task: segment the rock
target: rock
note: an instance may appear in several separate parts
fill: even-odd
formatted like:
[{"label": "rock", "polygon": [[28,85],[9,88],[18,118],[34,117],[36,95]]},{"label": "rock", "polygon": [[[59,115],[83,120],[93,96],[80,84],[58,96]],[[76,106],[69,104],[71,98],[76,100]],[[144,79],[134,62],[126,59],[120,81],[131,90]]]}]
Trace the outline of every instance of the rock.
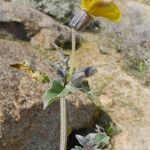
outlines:
[{"label": "rock", "polygon": [[[44,60],[43,60],[41,55],[37,50],[31,49],[29,45],[4,40],[0,40],[0,92],[0,150],[31,150],[35,149],[40,150],[57,150],[59,146],[59,122],[60,118],[59,113],[59,102],[54,103],[45,110],[43,110],[43,106],[42,97],[45,91],[48,87],[48,85],[43,85],[40,83],[32,81],[28,76],[21,72],[13,68],[9,67],[10,64],[19,62],[25,59],[33,65],[36,69],[49,74],[50,79],[54,79],[55,73],[46,65],[48,63]],[[68,130],[82,128],[91,121],[96,109],[94,105],[84,96],[79,93],[77,97],[68,98],[67,102],[68,120]],[[76,108],[75,99],[77,99],[81,102]],[[52,53],[49,54],[52,55]]]},{"label": "rock", "polygon": [[[32,45],[40,46],[44,48],[51,48],[50,44],[48,43],[52,43],[57,39],[62,35],[67,38],[69,34],[70,36],[70,29],[60,24],[55,21],[50,17],[28,6],[23,5],[16,2],[5,2],[1,1],[0,4],[0,25],[1,29],[0,30],[3,31],[0,35],[3,38],[6,31],[12,34],[12,36],[21,39],[26,40],[24,39],[31,41]],[[78,40],[79,44],[82,41]],[[6,38],[8,37],[6,33]]]},{"label": "rock", "polygon": [[149,150],[150,143],[149,145],[150,137],[150,131],[149,127],[138,127],[136,125],[134,129],[127,128],[129,129],[125,129],[125,131],[121,133],[121,134],[116,137],[115,146],[115,150],[121,150],[119,149],[124,150]]},{"label": "rock", "polygon": [[[67,0],[63,1],[59,0],[39,0],[41,1],[33,0],[11,0],[13,1],[21,3],[26,4],[29,6],[31,6],[43,12],[48,15],[53,17],[55,19],[60,21],[58,22],[63,22],[64,24],[68,24],[68,22],[71,18],[75,10],[79,8],[79,5],[76,5],[74,1],[75,0]],[[78,0],[76,0],[76,3],[80,3],[80,1]]]},{"label": "rock", "polygon": [[26,33],[25,27],[22,23],[16,22],[11,22],[7,23],[5,22],[1,22],[0,25],[0,38],[3,39],[7,39],[12,40],[16,39],[14,40],[19,39],[25,41],[29,41],[30,39],[28,35],[27,37],[27,31]]},{"label": "rock", "polygon": [[[33,0],[11,0],[14,2],[25,4],[28,6],[32,6],[32,7],[37,9],[53,18],[54,19],[58,21],[67,26],[69,26],[69,24],[76,11],[78,11],[80,8],[80,6],[76,4],[80,4],[80,0],[76,0],[76,2],[73,1],[75,0],[67,0],[63,1],[59,0],[39,0],[41,1]],[[100,23],[97,19],[96,21],[94,20],[89,26],[86,30],[87,31],[93,32],[96,33],[100,30]]]},{"label": "rock", "polygon": [[99,98],[99,99],[101,106],[107,108],[105,107],[109,107],[113,105],[113,100],[109,97],[106,95],[101,95]]},{"label": "rock", "polygon": [[98,42],[98,45],[100,53],[104,54],[109,55],[112,53],[112,49],[110,45],[111,45],[111,42],[108,41],[107,38],[103,38],[99,44]]}]

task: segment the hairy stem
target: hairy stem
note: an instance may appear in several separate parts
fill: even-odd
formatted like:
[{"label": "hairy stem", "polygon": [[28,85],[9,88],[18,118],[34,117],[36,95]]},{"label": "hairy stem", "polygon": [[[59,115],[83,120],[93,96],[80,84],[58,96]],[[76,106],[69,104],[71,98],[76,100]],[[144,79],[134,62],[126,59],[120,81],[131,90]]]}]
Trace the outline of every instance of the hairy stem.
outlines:
[{"label": "hairy stem", "polygon": [[72,73],[73,75],[74,67],[75,56],[76,42],[76,37],[75,39],[76,35],[76,32],[73,28],[72,30],[72,51],[70,63],[70,68],[68,77],[68,81],[72,80],[71,79]]},{"label": "hairy stem", "polygon": [[60,149],[58,150],[66,150],[67,138],[67,120],[66,105],[66,101],[64,97],[63,96],[60,100],[60,114],[61,118],[60,127]]},{"label": "hairy stem", "polygon": [[[67,120],[66,105],[66,101],[64,97],[63,96],[60,100],[60,114],[61,118],[60,127],[60,149],[58,150],[66,150],[67,138]],[[72,29],[72,51],[70,63],[70,68],[68,77],[68,81],[72,80],[71,79],[71,77],[73,73],[74,69],[75,53],[76,46],[75,31],[76,30]]]}]

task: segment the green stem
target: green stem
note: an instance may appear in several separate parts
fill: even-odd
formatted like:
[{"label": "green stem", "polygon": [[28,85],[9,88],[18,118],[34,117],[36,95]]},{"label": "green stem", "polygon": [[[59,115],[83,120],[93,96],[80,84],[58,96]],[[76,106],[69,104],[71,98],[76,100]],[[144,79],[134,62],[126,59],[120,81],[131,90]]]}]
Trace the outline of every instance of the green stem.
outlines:
[{"label": "green stem", "polygon": [[67,120],[66,105],[66,101],[64,97],[63,96],[60,100],[60,114],[61,118],[60,127],[60,149],[58,150],[66,150],[67,140]]},{"label": "green stem", "polygon": [[72,80],[71,79],[72,73],[73,75],[74,68],[75,54],[76,44],[76,40],[75,36],[76,38],[76,33],[74,29],[72,29],[72,52],[70,62],[70,68],[68,77],[68,81]]}]

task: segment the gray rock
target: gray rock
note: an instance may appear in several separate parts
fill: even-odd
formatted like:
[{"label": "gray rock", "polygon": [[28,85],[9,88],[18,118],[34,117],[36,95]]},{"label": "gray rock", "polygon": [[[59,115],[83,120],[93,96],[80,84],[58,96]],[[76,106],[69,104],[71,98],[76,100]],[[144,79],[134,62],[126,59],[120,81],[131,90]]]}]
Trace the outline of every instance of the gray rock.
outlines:
[{"label": "gray rock", "polygon": [[35,0],[13,0],[11,1],[15,1],[17,2],[26,4],[35,8],[51,16],[57,20],[58,20],[66,24],[67,24],[69,19],[76,9],[79,8],[79,5],[76,4],[81,2],[79,0],[73,1],[75,0],[39,0],[41,1]]},{"label": "gray rock", "polygon": [[[51,48],[50,44],[49,43],[53,42],[61,35],[65,36],[63,37],[68,37],[69,34],[70,36],[70,29],[60,24],[55,21],[50,17],[28,6],[26,6],[16,2],[2,2],[1,0],[0,5],[0,24],[1,36],[3,39],[5,31],[6,32],[10,32],[13,37],[25,40],[29,40],[34,45],[39,46],[45,48]],[[78,40],[78,45],[80,45],[81,40]],[[71,45],[70,40],[66,41]],[[7,33],[6,35],[6,39],[8,37]]]},{"label": "gray rock", "polygon": [[[42,97],[48,85],[43,85],[40,83],[34,82],[28,77],[26,75],[19,71],[9,67],[9,64],[16,63],[22,61],[22,59],[25,59],[33,65],[34,67],[43,72],[48,73],[51,79],[55,78],[55,74],[46,64],[39,52],[32,49],[27,45],[14,42],[4,41],[6,40],[0,40],[0,92],[0,150],[35,150],[33,149],[41,150],[58,150],[59,144],[59,118],[60,120],[59,111],[59,102],[54,103],[45,110],[43,110],[43,106]],[[94,105],[88,100],[86,100],[86,96],[84,96],[78,93],[78,97],[68,97],[67,103],[68,117],[68,130],[83,128],[86,124],[90,122],[94,113],[96,109]],[[80,101],[80,105],[76,106],[75,98]]]},{"label": "gray rock", "polygon": [[[69,24],[75,13],[77,11],[80,9],[80,0],[75,0],[77,1],[71,0],[39,0],[41,1],[35,0],[11,0],[14,2],[26,4],[27,6],[31,6],[50,16],[56,20],[64,24],[65,25],[69,26]],[[94,32],[98,32],[100,28],[100,24],[99,21],[93,21],[89,26],[87,29],[87,31]]]}]

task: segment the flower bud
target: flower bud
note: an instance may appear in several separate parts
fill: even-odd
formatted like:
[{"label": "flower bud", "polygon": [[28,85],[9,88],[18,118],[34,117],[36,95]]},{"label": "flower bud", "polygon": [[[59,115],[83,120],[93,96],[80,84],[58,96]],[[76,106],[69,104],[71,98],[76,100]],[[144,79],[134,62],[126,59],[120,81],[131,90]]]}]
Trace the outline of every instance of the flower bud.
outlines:
[{"label": "flower bud", "polygon": [[77,87],[82,83],[85,78],[85,76],[84,72],[78,72],[74,74],[73,74],[71,78],[71,82],[73,86]]},{"label": "flower bud", "polygon": [[93,75],[97,72],[97,69],[93,67],[87,67],[85,68],[84,68],[80,71],[83,71],[85,73],[85,77],[89,77]]},{"label": "flower bud", "polygon": [[93,17],[89,15],[87,11],[83,10],[79,10],[75,15],[71,21],[70,23],[70,27],[73,28],[77,31],[82,31],[90,24],[93,19]]}]

